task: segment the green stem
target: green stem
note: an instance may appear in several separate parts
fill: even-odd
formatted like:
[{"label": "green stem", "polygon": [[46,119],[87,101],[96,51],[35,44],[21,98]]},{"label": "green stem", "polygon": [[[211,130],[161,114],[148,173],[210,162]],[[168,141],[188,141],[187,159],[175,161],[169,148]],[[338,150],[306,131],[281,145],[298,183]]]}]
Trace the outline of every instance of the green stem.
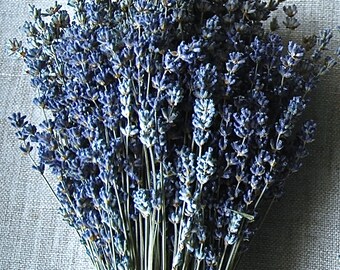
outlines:
[{"label": "green stem", "polygon": [[221,270],[224,263],[224,257],[225,257],[228,245],[229,244],[225,243],[223,252],[220,262],[218,270]]},{"label": "green stem", "polygon": [[177,251],[178,241],[178,232],[177,223],[175,223],[174,226],[174,248],[172,261],[174,261]]},{"label": "green stem", "polygon": [[100,270],[100,267],[97,260],[95,258],[93,249],[92,245],[88,240],[87,242],[87,246],[89,246],[91,256],[90,257],[93,264],[97,270]]},{"label": "green stem", "polygon": [[237,241],[233,246],[230,254],[229,257],[226,269],[224,270],[232,270],[236,267],[235,258],[237,256],[240,243],[242,242],[243,238],[242,234],[244,225],[246,224],[246,222],[244,218],[242,218],[242,222],[239,228],[238,229],[238,237]]},{"label": "green stem", "polygon": [[237,243],[233,245],[233,247],[229,256],[229,257],[226,268],[225,270],[232,270],[233,261],[237,251],[238,250],[239,240],[237,240]]},{"label": "green stem", "polygon": [[[41,175],[46,183],[53,194],[54,196],[60,204],[61,204],[59,199],[56,194],[48,180],[42,172],[40,172]],[[34,166],[38,168],[38,164],[36,162],[33,158],[31,154],[29,152],[28,155],[34,165]]]},{"label": "green stem", "polygon": [[281,83],[281,88],[284,84],[284,82],[285,78],[286,77],[282,76]]},{"label": "green stem", "polygon": [[[136,266],[139,266],[142,270],[142,264],[145,259],[144,254],[145,250],[144,249],[143,242],[144,244],[143,226],[141,218],[141,216],[140,214],[138,219],[139,231],[139,238],[140,236],[139,242],[140,248],[139,246],[140,261],[139,265]],[[137,225],[136,227],[136,233],[137,231]],[[136,234],[136,240],[138,236]]]},{"label": "green stem", "polygon": [[[184,220],[184,215],[186,203],[185,200],[183,203],[181,216],[179,224],[179,229],[178,233],[175,234],[175,241],[176,245],[174,247],[174,257],[177,253],[178,251],[179,239],[180,241],[179,237],[180,237],[182,233],[182,229]],[[177,228],[177,225],[176,226]]]},{"label": "green stem", "polygon": [[124,216],[122,209],[122,204],[120,200],[117,188],[115,181],[111,181],[113,182],[114,192],[115,190],[115,195],[117,199],[117,202],[118,206],[121,219],[122,223],[124,237],[127,241],[128,240],[126,228]]},{"label": "green stem", "polygon": [[166,219],[165,221],[166,216],[165,199],[165,193],[163,179],[163,164],[161,161],[160,166],[160,176],[161,188],[162,200],[162,204],[161,208],[162,214],[161,218],[162,220],[162,270],[167,270],[167,261],[166,242]]},{"label": "green stem", "polygon": [[190,258],[189,255],[188,251],[186,249],[185,253],[184,264],[183,262],[182,270],[187,270],[187,265],[189,261]]},{"label": "green stem", "polygon": [[147,180],[148,188],[150,189],[152,187],[151,182],[150,170],[149,161],[148,154],[146,148],[145,144],[144,146],[143,144],[143,148],[145,163],[146,168]]},{"label": "green stem", "polygon": [[110,225],[111,241],[112,257],[113,261],[114,269],[115,270],[117,269],[116,258],[115,250],[113,240],[114,239],[113,236],[112,226],[112,222],[110,219],[110,223],[111,227]]},{"label": "green stem", "polygon": [[150,224],[149,244],[148,249],[148,270],[152,270],[153,269],[154,255],[154,250],[156,231],[155,221],[156,219],[156,209],[154,209],[153,212]]},{"label": "green stem", "polygon": [[[147,261],[148,255],[148,251],[149,229],[149,222],[148,218],[144,218],[144,236],[145,234],[144,243],[144,270],[147,270],[148,268],[148,259]],[[141,217],[141,214],[140,215]]]},{"label": "green stem", "polygon": [[156,170],[155,161],[152,148],[151,146],[149,149],[149,151],[151,164],[153,176],[153,187],[155,190],[156,192],[157,188],[157,181],[156,177],[157,179]]},{"label": "green stem", "polygon": [[262,197],[268,186],[268,183],[266,183],[263,189],[262,190],[262,191],[258,199],[255,204],[254,208],[254,212],[257,207],[262,198]]}]

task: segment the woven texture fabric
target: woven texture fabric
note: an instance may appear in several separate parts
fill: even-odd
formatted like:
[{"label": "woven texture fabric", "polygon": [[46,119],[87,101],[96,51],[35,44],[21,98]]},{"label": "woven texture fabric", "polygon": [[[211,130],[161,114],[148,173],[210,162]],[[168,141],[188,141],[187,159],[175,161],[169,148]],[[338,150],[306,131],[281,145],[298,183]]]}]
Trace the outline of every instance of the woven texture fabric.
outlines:
[{"label": "woven texture fabric", "polygon": [[[30,88],[28,76],[23,73],[25,69],[22,61],[16,61],[9,57],[4,47],[9,38],[24,36],[19,29],[28,18],[28,4],[31,3],[46,9],[54,1],[44,0],[0,0],[0,166],[0,205],[3,212],[0,216],[0,270],[76,270],[93,269],[75,231],[62,221],[57,212],[58,204],[39,174],[33,171],[28,158],[21,156],[14,134],[14,129],[8,124],[7,117],[13,112],[22,111],[32,119],[38,119],[41,111],[32,105],[34,91]],[[310,155],[304,162],[302,170],[287,182],[285,196],[273,206],[272,210],[251,244],[249,252],[243,256],[239,270],[340,270],[340,211],[339,207],[340,151],[340,88],[339,83],[340,65],[320,81],[319,88],[311,95],[312,101],[305,117],[318,121],[318,131],[316,141],[309,147]],[[310,34],[326,27],[336,28],[340,23],[340,0],[297,0],[285,2],[289,4],[295,3],[298,7],[298,17],[302,24],[294,33],[281,29],[285,39],[301,40],[302,36]],[[340,44],[340,33],[336,33],[333,42]],[[63,4],[66,0],[58,2]]]}]

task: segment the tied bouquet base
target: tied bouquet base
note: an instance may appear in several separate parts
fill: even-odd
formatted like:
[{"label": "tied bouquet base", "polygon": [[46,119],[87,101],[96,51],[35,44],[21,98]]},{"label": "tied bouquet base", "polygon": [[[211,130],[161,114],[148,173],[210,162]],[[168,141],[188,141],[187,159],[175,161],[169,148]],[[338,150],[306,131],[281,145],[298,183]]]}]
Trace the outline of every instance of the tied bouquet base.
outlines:
[{"label": "tied bouquet base", "polygon": [[[265,200],[272,202],[281,196],[286,179],[300,168],[302,158],[308,155],[305,146],[314,139],[315,124],[311,119],[300,125],[298,121],[308,102],[308,93],[313,90],[320,77],[335,65],[335,59],[324,54],[333,33],[328,29],[315,36],[305,37],[303,46],[291,41],[286,45],[275,31],[279,25],[275,19],[271,22],[271,32],[263,27],[263,23],[282,1],[83,1],[68,1],[75,11],[75,20],[57,3],[45,12],[31,6],[32,21],[24,24],[28,42],[24,45],[15,39],[11,41],[11,51],[23,58],[38,94],[33,102],[42,109],[45,119],[37,126],[29,123],[23,115],[16,113],[9,118],[18,130],[16,134],[22,143],[21,150],[29,156],[59,202],[61,215],[76,230],[96,269],[236,269],[239,258],[265,215]],[[296,6],[283,7],[286,15],[285,28],[294,29],[300,25],[295,18]],[[56,191],[45,176],[46,165],[59,180]]]}]

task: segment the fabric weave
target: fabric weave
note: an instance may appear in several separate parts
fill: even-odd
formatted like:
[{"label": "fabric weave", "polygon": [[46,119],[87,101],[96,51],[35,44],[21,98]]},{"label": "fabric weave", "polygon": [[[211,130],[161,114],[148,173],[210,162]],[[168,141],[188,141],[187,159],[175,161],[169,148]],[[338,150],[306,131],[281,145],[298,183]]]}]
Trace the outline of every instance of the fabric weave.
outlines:
[{"label": "fabric weave", "polygon": [[[33,4],[44,9],[48,7],[52,2],[48,0],[0,0],[0,167],[0,205],[3,212],[0,216],[0,270],[16,270],[20,269],[35,270],[75,270],[94,269],[74,230],[65,223],[57,212],[58,204],[39,174],[32,170],[29,159],[21,156],[18,148],[19,144],[14,135],[14,130],[7,121],[7,117],[13,112],[21,111],[27,114],[29,119],[38,119],[42,116],[40,110],[32,105],[34,91],[30,86],[22,61],[9,57],[5,49],[6,42],[12,37],[23,37],[22,33],[18,30],[28,18],[28,4]],[[249,252],[243,256],[239,270],[333,270],[340,269],[340,211],[339,207],[340,151],[340,88],[339,84],[340,64],[320,82],[318,89],[311,96],[312,100],[305,119],[312,118],[318,122],[318,130],[316,140],[309,148],[310,156],[304,160],[304,168],[287,182],[285,196],[277,203],[273,205],[272,210],[251,244]],[[303,36],[328,27],[335,29],[340,23],[340,0],[287,0],[286,5],[294,3],[298,6],[298,16],[302,25],[293,33],[282,27],[280,31],[286,40],[293,39],[299,42]],[[336,33],[333,42],[340,44],[340,33]],[[58,1],[65,5],[67,0]],[[283,18],[278,15],[280,23]]]}]

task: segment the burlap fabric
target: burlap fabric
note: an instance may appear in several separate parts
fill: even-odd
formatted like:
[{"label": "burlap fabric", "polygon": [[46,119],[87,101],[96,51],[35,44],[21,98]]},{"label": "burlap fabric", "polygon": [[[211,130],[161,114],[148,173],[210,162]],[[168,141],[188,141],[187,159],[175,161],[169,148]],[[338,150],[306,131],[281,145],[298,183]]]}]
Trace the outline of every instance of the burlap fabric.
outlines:
[{"label": "burlap fabric", "polygon": [[[0,166],[0,252],[0,270],[16,270],[20,269],[35,270],[91,270],[91,264],[74,230],[65,223],[57,213],[58,205],[39,174],[31,170],[29,160],[20,154],[14,131],[6,119],[10,114],[19,110],[28,114],[29,118],[39,118],[40,111],[31,105],[34,92],[30,87],[28,77],[24,73],[24,67],[22,61],[16,61],[8,57],[4,47],[9,38],[23,36],[18,29],[28,18],[28,4],[31,3],[44,8],[54,1],[44,0],[0,0]],[[312,102],[306,117],[315,119],[318,123],[317,140],[310,147],[310,155],[304,162],[304,166],[300,172],[291,178],[286,187],[286,195],[273,208],[251,245],[250,250],[242,259],[239,270],[340,270],[340,252],[339,240],[340,224],[339,194],[340,128],[340,88],[339,84],[340,70],[339,66],[322,80],[317,91],[312,94]],[[340,23],[340,0],[287,0],[287,4],[295,3],[299,9],[298,17],[303,24],[297,31],[291,33],[282,29],[286,39],[293,38],[300,41],[302,36],[327,27],[336,28]],[[340,45],[340,33],[333,39]]]}]

